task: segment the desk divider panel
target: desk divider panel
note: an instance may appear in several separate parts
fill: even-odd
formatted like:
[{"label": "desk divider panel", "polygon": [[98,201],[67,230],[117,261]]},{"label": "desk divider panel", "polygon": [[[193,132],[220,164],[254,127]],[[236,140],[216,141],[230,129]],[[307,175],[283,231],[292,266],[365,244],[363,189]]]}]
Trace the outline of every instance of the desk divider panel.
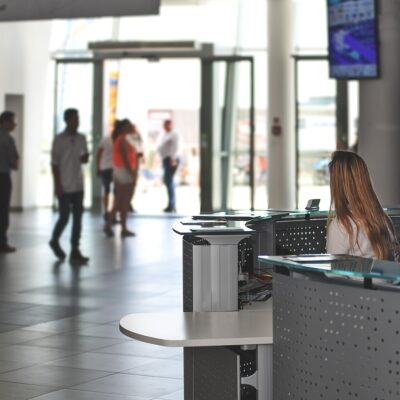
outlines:
[{"label": "desk divider panel", "polygon": [[185,378],[184,395],[184,399],[201,400],[240,400],[240,356],[228,348],[222,347],[202,347],[200,348],[184,348],[184,374]]},{"label": "desk divider panel", "polygon": [[195,246],[209,246],[210,244],[204,239],[194,236],[183,236],[183,267],[182,271],[183,277],[183,312],[193,312],[193,251]]},{"label": "desk divider panel", "polygon": [[300,220],[297,219],[292,221],[279,221],[276,223],[274,240],[275,248],[275,255],[314,254],[326,253],[326,219]]},{"label": "desk divider panel", "polygon": [[[240,272],[253,273],[253,258],[254,240],[252,236],[243,238],[236,236],[232,236],[233,238],[238,237],[238,242],[234,244],[212,247],[209,240],[195,236],[183,236],[183,312],[204,311],[233,311],[239,309],[237,280]],[[215,270],[210,269],[212,257],[224,259],[224,269],[218,271],[214,261],[214,266]],[[235,265],[231,265],[230,259],[235,260]],[[206,284],[209,281],[210,291]]]}]

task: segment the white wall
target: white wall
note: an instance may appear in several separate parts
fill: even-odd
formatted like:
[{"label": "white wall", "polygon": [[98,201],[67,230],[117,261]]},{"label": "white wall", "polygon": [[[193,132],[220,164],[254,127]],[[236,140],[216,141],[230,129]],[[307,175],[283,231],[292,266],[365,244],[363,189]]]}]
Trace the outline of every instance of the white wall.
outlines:
[{"label": "white wall", "polygon": [[47,118],[52,120],[52,115],[45,111],[45,102],[48,84],[48,75],[50,59],[49,50],[49,44],[51,29],[51,22],[26,22],[22,23],[0,23],[0,110],[4,109],[4,100],[5,94],[20,94],[24,96],[25,117],[23,122],[24,128],[23,149],[18,149],[23,160],[22,181],[22,198],[20,202],[23,208],[35,206],[38,187],[38,181],[40,162],[40,150],[41,136],[44,130],[44,122]]}]

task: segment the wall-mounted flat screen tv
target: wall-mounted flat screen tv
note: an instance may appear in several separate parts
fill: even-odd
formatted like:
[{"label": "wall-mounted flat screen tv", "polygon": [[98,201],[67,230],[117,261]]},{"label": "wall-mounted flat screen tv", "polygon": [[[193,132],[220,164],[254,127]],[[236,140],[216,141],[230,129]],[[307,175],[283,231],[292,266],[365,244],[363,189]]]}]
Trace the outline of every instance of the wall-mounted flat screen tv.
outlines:
[{"label": "wall-mounted flat screen tv", "polygon": [[377,25],[377,9],[375,0],[328,0],[328,6],[329,57],[330,75],[332,78],[343,79],[352,79],[375,78],[379,77],[379,67]]}]

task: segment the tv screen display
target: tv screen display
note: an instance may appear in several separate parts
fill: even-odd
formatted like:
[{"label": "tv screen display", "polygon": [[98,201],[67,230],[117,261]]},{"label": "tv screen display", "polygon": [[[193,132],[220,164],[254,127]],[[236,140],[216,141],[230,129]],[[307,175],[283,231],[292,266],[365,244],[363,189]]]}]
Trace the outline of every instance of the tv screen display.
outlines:
[{"label": "tv screen display", "polygon": [[329,42],[329,54],[330,76],[333,78],[351,79],[374,78],[378,77],[379,72],[378,53],[377,23],[376,3],[375,0],[328,0],[328,20]]}]

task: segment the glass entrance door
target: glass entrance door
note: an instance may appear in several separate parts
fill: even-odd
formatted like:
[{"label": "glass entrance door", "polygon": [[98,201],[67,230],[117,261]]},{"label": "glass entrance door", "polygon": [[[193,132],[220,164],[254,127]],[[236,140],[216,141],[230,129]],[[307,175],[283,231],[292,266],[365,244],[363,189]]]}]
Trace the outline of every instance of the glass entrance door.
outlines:
[{"label": "glass entrance door", "polygon": [[[213,57],[202,59],[202,100],[200,121],[201,141],[201,211],[205,212],[247,209],[254,209],[255,184],[254,179],[255,140],[254,79],[254,64],[253,57],[235,56]],[[243,106],[243,99],[247,99],[247,105]]]},{"label": "glass entrance door", "polygon": [[329,78],[327,58],[319,57],[313,58],[296,58],[296,100],[297,168],[297,205],[299,209],[304,209],[309,199],[316,198],[321,200],[320,209],[328,209],[330,201],[329,178],[328,166],[331,154],[336,148],[336,87],[335,80]]},{"label": "glass entrance door", "polygon": [[[129,118],[136,126],[141,136],[141,148],[143,156],[140,161],[139,174],[132,205],[137,213],[152,215],[163,214],[163,210],[168,204],[167,190],[163,181],[163,165],[158,149],[165,132],[163,126],[165,120],[171,120],[179,142],[178,155],[180,162],[175,176],[176,208],[178,213],[183,215],[198,214],[200,210],[199,163],[199,120],[200,98],[200,64],[198,59],[161,58],[157,60],[137,59],[119,59],[119,66],[113,66],[115,61],[105,60],[105,76],[109,81],[113,71],[118,71],[118,82],[116,86],[115,113],[116,118]],[[106,89],[105,99],[111,98]],[[109,105],[105,109],[112,109]]]},{"label": "glass entrance door", "polygon": [[[79,132],[85,134],[89,149],[89,154],[92,154],[92,135],[93,103],[92,99],[93,91],[93,64],[90,62],[72,61],[64,62],[57,60],[55,70],[54,111],[54,126],[53,135],[43,139],[42,145],[41,168],[40,180],[39,201],[39,206],[52,206],[54,202],[54,197],[53,182],[51,168],[51,148],[54,135],[62,131],[65,126],[63,119],[63,114],[66,108],[74,108],[78,109],[80,116],[80,123]],[[85,165],[84,169],[85,189],[85,195],[84,204],[87,208],[91,206],[92,199],[91,171],[90,166]]]},{"label": "glass entrance door", "polygon": [[[253,57],[238,56],[206,57],[201,55],[183,58],[197,58],[201,64],[200,80],[201,84],[200,97],[200,153],[193,144],[188,142],[187,154],[197,163],[200,158],[200,195],[201,211],[209,211],[244,209],[253,209],[255,201],[255,155],[254,64]],[[63,129],[62,115],[65,108],[73,107],[79,109],[81,116],[80,131],[88,135],[88,144],[93,147],[93,134],[101,135],[105,129],[107,114],[104,109],[104,98],[108,96],[104,91],[104,83],[107,78],[107,57],[94,60],[57,60],[55,99],[55,132]],[[152,82],[161,70],[173,68],[175,75],[182,70],[181,77],[186,75],[190,65],[195,79],[197,60],[164,60],[161,54],[157,63],[148,64],[147,60],[129,60],[123,61],[126,68],[136,71],[141,68],[148,74],[148,88],[139,94],[136,89],[134,100],[123,103],[122,98],[132,87],[131,82],[119,86],[117,97],[120,106],[116,107],[115,116],[133,118],[136,122],[140,120],[138,113],[139,107],[134,107],[135,99],[142,106],[143,98],[153,92],[149,87],[155,87],[159,91],[163,79],[171,81],[171,74],[162,74],[161,83]],[[167,114],[183,126],[187,118],[187,113],[176,114],[171,106],[171,92],[177,89],[172,87],[164,92],[166,101],[162,102],[160,96],[144,117],[147,124],[143,123],[146,131],[159,130],[159,116]],[[95,195],[98,191],[92,181],[92,172],[88,167],[85,172],[86,182],[85,205],[89,207],[98,203],[92,201],[92,188]],[[182,182],[182,191],[187,191],[190,176],[181,168],[182,174],[178,177]],[[187,203],[187,214],[192,207],[192,213],[199,212],[194,201],[182,199],[182,204]],[[175,84],[192,95],[196,90],[190,90],[190,84],[182,84],[182,78]],[[185,111],[188,101],[179,108]],[[142,74],[136,74],[141,77],[141,84],[144,80]],[[195,174],[193,174],[193,181],[197,184]],[[241,100],[239,108],[238,95]],[[183,127],[182,132],[189,131]],[[52,187],[49,179],[50,192]]]}]

